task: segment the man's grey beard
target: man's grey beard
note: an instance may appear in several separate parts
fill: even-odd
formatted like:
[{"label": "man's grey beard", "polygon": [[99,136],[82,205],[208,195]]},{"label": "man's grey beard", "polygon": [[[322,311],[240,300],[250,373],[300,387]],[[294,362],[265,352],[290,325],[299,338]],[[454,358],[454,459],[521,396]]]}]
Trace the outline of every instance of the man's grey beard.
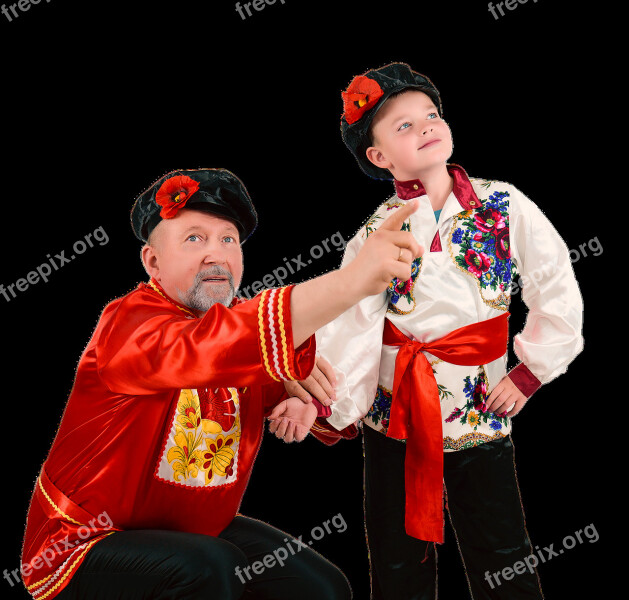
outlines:
[{"label": "man's grey beard", "polygon": [[[229,307],[235,295],[234,283],[232,273],[221,267],[216,265],[198,273],[192,286],[184,292],[177,290],[180,299],[183,304],[192,309],[202,312],[206,312],[212,306],[217,303]],[[215,290],[212,289],[212,284],[205,286],[202,279],[217,276],[226,277],[228,281],[229,287],[229,291]]]}]

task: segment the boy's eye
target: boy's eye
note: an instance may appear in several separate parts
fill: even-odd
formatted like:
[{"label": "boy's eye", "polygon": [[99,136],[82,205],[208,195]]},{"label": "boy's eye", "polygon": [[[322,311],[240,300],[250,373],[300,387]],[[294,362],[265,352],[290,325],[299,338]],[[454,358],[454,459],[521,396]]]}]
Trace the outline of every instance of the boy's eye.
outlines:
[{"label": "boy's eye", "polygon": [[398,131],[405,129],[411,126],[412,124],[409,122],[404,122],[398,129]]},{"label": "boy's eye", "polygon": [[429,112],[428,119],[433,119],[438,118],[438,114],[434,112],[430,113]]}]

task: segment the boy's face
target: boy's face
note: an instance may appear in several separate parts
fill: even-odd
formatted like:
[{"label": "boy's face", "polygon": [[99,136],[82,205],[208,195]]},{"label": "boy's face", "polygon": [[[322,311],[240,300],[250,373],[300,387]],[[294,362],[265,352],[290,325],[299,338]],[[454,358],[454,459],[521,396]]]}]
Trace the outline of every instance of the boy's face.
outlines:
[{"label": "boy's face", "polygon": [[388,169],[396,180],[403,181],[418,179],[435,169],[443,167],[452,154],[453,146],[451,133],[446,123],[442,120],[436,107],[428,95],[418,90],[409,90],[388,100],[377,113],[372,124],[373,144],[366,152],[368,159],[375,165],[381,168]]}]

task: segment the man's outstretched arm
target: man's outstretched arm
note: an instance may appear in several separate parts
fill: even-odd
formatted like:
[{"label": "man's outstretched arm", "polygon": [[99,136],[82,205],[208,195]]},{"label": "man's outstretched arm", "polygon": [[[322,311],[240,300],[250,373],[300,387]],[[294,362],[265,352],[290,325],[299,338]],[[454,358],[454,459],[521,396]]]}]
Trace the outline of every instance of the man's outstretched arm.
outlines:
[{"label": "man's outstretched arm", "polygon": [[394,278],[406,281],[411,277],[411,262],[423,253],[423,250],[410,232],[400,231],[403,223],[416,209],[418,205],[417,200],[413,200],[397,210],[367,239],[355,259],[345,267],[331,272],[298,285],[294,288],[291,297],[291,308],[293,339],[295,348],[299,346],[319,329],[359,302],[363,298],[383,292]]}]

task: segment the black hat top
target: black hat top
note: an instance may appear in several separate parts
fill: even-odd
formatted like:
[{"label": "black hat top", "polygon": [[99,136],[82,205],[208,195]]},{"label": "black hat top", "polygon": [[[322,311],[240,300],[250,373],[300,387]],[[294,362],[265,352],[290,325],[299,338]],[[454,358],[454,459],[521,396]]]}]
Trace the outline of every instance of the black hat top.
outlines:
[{"label": "black hat top", "polygon": [[175,217],[179,210],[186,208],[217,214],[234,221],[239,230],[241,244],[251,235],[257,224],[257,214],[247,191],[242,182],[230,171],[218,168],[214,169],[204,169],[171,171],[159,179],[137,197],[131,212],[131,224],[136,237],[142,241],[146,242],[151,232],[161,220]]},{"label": "black hat top", "polygon": [[341,131],[344,142],[355,157],[360,167],[367,175],[379,179],[393,179],[389,171],[375,166],[367,158],[365,153],[370,144],[368,131],[375,115],[391,95],[410,89],[416,89],[427,94],[432,100],[442,117],[442,108],[439,92],[427,76],[413,71],[407,63],[391,63],[377,69],[370,70],[354,78],[342,94],[344,110],[341,120]]}]

